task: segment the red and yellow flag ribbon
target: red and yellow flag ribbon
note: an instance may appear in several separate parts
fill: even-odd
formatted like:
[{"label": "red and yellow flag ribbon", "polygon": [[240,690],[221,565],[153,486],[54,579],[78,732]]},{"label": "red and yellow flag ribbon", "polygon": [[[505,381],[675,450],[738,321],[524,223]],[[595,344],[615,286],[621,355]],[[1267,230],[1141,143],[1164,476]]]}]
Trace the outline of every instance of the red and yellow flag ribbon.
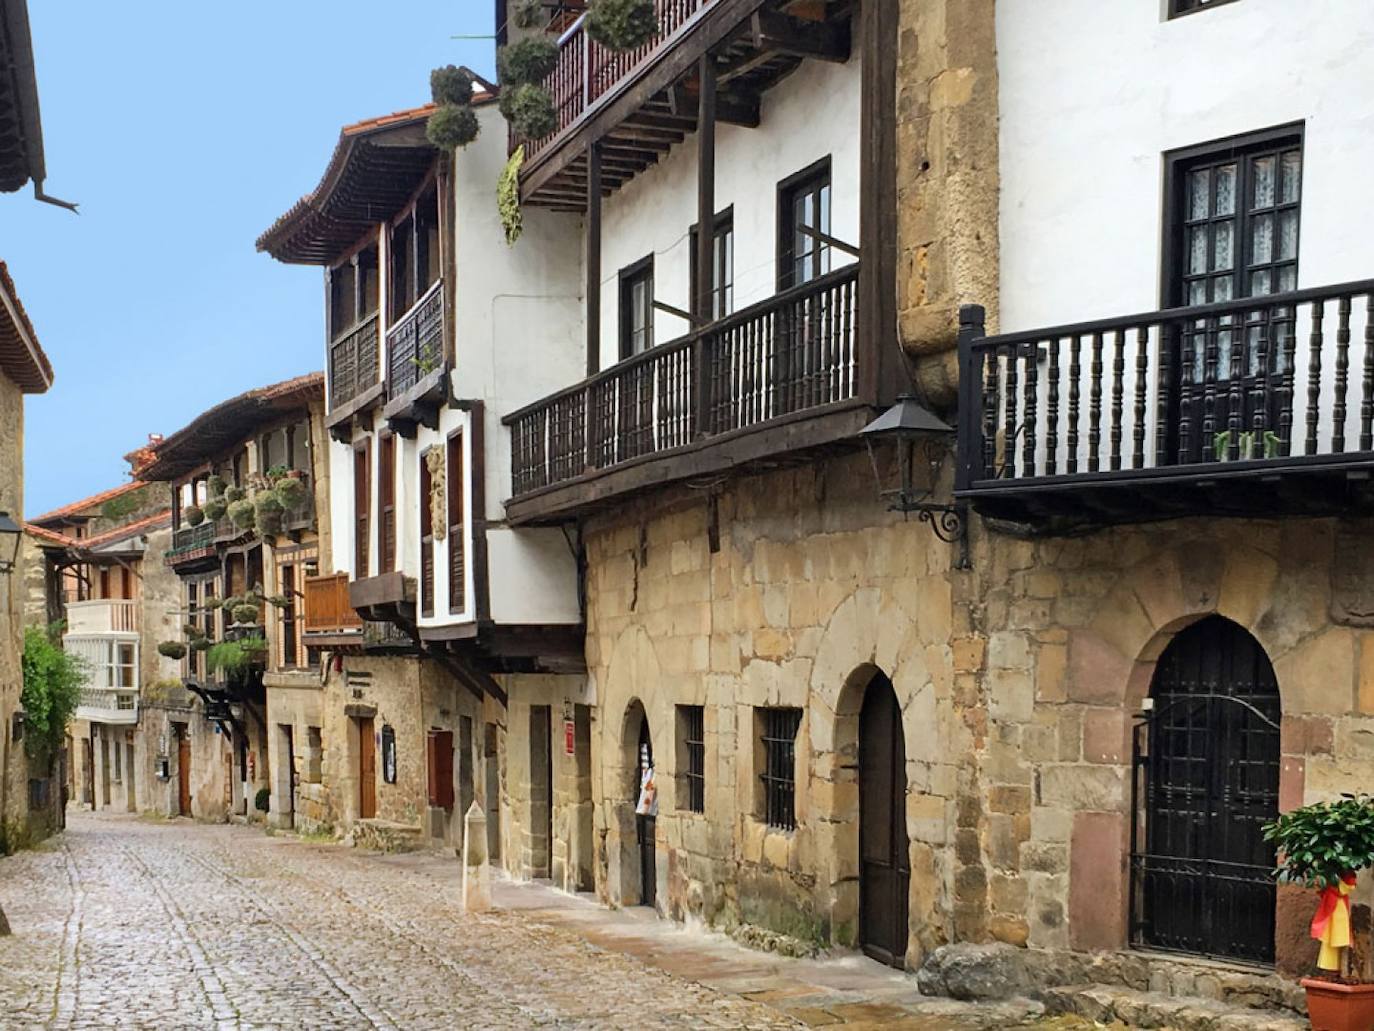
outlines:
[{"label": "red and yellow flag ribbon", "polygon": [[1317,965],[1324,970],[1340,970],[1341,949],[1351,946],[1351,916],[1349,895],[1356,883],[1356,875],[1350,872],[1342,874],[1339,883],[1322,890],[1318,909],[1310,927],[1311,937],[1321,942]]}]

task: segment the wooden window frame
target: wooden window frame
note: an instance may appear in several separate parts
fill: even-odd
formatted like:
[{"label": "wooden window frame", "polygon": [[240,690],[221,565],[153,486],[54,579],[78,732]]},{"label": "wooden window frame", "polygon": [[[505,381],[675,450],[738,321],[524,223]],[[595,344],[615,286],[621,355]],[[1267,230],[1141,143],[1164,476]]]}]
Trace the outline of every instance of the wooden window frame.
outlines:
[{"label": "wooden window frame", "polygon": [[[427,174],[403,207],[386,227],[390,271],[394,272],[398,265],[396,255],[403,252],[405,267],[410,270],[410,284],[408,290],[392,278],[389,284],[389,323],[399,323],[432,287],[443,278],[443,227],[444,214],[437,163]],[[404,249],[398,252],[395,234],[409,222],[409,238]],[[433,229],[433,248],[436,253],[431,255],[427,231],[422,245],[421,226]],[[433,222],[431,228],[426,207],[433,198]],[[434,278],[428,277],[431,266],[435,272]]]},{"label": "wooden window frame", "polygon": [[354,580],[366,579],[370,576],[371,540],[371,441],[368,437],[354,444]]},{"label": "wooden window frame", "polygon": [[[1256,151],[1286,146],[1298,149],[1306,163],[1305,122],[1295,122],[1178,149],[1165,154],[1162,231],[1161,308],[1176,307],[1187,303],[1181,291],[1182,273],[1187,261],[1185,236],[1187,191],[1186,184],[1188,173],[1198,165],[1235,158],[1241,170],[1236,186],[1237,196],[1236,231],[1233,244],[1236,285],[1232,297],[1238,299],[1249,296],[1242,273],[1247,268],[1251,242],[1248,191],[1250,181],[1245,171],[1246,159]],[[1300,249],[1302,224],[1301,185],[1297,204],[1299,244]],[[1295,258],[1295,277],[1299,261]]]},{"label": "wooden window frame", "polygon": [[[654,345],[654,286],[655,268],[654,253],[646,256],[620,270],[618,274],[618,335],[620,361],[652,349]],[[645,332],[646,346],[638,353],[634,349],[632,315],[634,286],[641,282],[647,282],[647,296]]]},{"label": "wooden window frame", "polygon": [[389,573],[397,568],[398,539],[396,469],[397,436],[388,430],[378,434],[378,461],[377,492],[379,573]]},{"label": "wooden window frame", "polygon": [[690,308],[693,314],[710,322],[719,321],[734,312],[733,204],[714,215],[712,231],[712,247],[713,263],[720,260],[719,250],[723,239],[727,237],[731,239],[730,258],[724,282],[716,284],[714,265],[711,271],[711,311],[704,314],[698,310],[700,301],[700,272],[698,268],[698,243],[699,225],[694,223],[689,232],[689,260]]},{"label": "wooden window frame", "polygon": [[446,441],[446,509],[449,564],[448,600],[450,613],[461,613],[466,609],[467,551],[466,457],[464,452],[465,436],[463,429],[450,433]]},{"label": "wooden window frame", "polygon": [[[831,188],[831,210],[833,216],[833,162],[830,154],[778,182],[776,190],[777,205],[776,289],[781,292],[795,286],[792,266],[795,260],[794,245],[795,226],[792,216],[796,196],[825,187]],[[817,241],[815,251],[818,265],[825,263],[821,256],[830,254],[830,246]],[[825,269],[818,269],[811,279],[825,274]],[[828,234],[831,230],[828,226],[819,230]]]}]

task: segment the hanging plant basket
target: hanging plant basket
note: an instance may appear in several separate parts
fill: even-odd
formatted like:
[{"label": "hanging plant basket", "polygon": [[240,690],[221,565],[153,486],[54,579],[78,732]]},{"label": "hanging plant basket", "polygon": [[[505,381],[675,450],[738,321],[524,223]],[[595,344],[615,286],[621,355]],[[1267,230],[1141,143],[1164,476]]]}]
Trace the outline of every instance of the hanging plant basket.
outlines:
[{"label": "hanging plant basket", "polygon": [[542,82],[556,67],[558,58],[558,46],[551,40],[538,36],[531,36],[500,48],[497,52],[497,69],[503,92],[513,86]]},{"label": "hanging plant basket", "polygon": [[659,32],[659,21],[653,0],[592,0],[586,15],[585,30],[592,40],[612,50],[627,51],[636,49],[650,42]]},{"label": "hanging plant basket", "polygon": [[473,78],[466,70],[450,65],[432,70],[430,77],[431,92],[434,103],[443,106],[449,105],[463,107],[470,105],[473,92]]},{"label": "hanging plant basket", "polygon": [[255,524],[255,508],[253,502],[244,499],[240,499],[229,504],[227,514],[234,526],[241,530],[251,530]]},{"label": "hanging plant basket", "polygon": [[246,496],[243,488],[236,486],[228,486],[224,492],[224,500],[229,504],[243,500]]},{"label": "hanging plant basket", "polygon": [[182,629],[185,636],[192,639],[205,636],[204,632],[201,627],[193,623],[184,623]]},{"label": "hanging plant basket", "polygon": [[499,104],[501,112],[519,137],[528,140],[540,139],[552,133],[558,126],[551,95],[543,86],[525,82],[511,90],[503,90]]},{"label": "hanging plant basket", "polygon": [[199,637],[189,642],[189,647],[192,651],[199,652],[204,652],[209,650],[213,642],[207,637]]},{"label": "hanging plant basket", "polygon": [[499,212],[507,245],[513,245],[523,232],[523,224],[519,190],[519,174],[524,162],[524,145],[519,145],[510,157],[498,181],[497,199]]},{"label": "hanging plant basket", "polygon": [[267,643],[264,637],[258,636],[250,636],[242,639],[238,642],[240,647],[243,652],[251,656],[256,656],[265,653],[267,649]]},{"label": "hanging plant basket", "polygon": [[157,644],[157,650],[159,654],[167,658],[175,660],[181,660],[187,655],[187,644],[177,641],[164,641]]},{"label": "hanging plant basket", "polygon": [[450,153],[473,142],[479,136],[480,126],[477,117],[471,106],[447,104],[438,108],[429,118],[426,127],[426,137],[436,148]]},{"label": "hanging plant basket", "polygon": [[189,505],[183,511],[182,515],[184,520],[189,526],[194,527],[201,525],[206,519],[203,509],[195,505]]},{"label": "hanging plant basket", "polygon": [[205,597],[200,604],[203,609],[218,609],[222,603],[220,599],[213,597]]},{"label": "hanging plant basket", "polygon": [[203,514],[206,519],[212,522],[216,522],[223,518],[228,508],[228,504],[222,496],[218,497],[213,497],[205,503],[202,509]]},{"label": "hanging plant basket", "polygon": [[283,508],[289,510],[295,510],[301,507],[307,500],[309,496],[308,487],[302,479],[288,477],[280,481],[275,489],[275,493]]},{"label": "hanging plant basket", "polygon": [[235,607],[232,613],[233,618],[236,624],[254,625],[258,622],[260,611],[257,605],[244,603]]},{"label": "hanging plant basket", "polygon": [[210,476],[207,481],[207,489],[210,497],[217,497],[224,494],[226,487],[225,480],[220,476],[216,474]]}]

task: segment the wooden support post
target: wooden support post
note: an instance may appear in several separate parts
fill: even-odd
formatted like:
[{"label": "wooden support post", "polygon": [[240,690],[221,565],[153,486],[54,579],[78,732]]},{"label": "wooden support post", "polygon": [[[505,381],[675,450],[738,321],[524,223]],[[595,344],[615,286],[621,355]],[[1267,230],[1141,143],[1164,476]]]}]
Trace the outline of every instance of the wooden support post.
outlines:
[{"label": "wooden support post", "polygon": [[897,3],[864,3],[858,13],[859,39],[862,55],[860,202],[860,245],[862,252],[859,287],[856,347],[860,398],[880,406],[892,404],[897,394],[907,389],[897,328],[896,297],[897,274],[896,203],[896,134],[895,130]]},{"label": "wooden support post", "polygon": [[601,144],[592,141],[588,148],[586,252],[586,372],[589,377],[595,375],[600,369],[599,357],[601,330],[600,308],[601,288],[600,284],[602,211]]},{"label": "wooden support post", "polygon": [[[699,60],[698,162],[697,281],[694,285],[695,295],[695,311],[702,325],[709,325],[712,313],[715,195],[716,72],[714,60],[708,50]],[[706,436],[711,408],[710,373],[706,333],[694,329],[695,436]]]}]

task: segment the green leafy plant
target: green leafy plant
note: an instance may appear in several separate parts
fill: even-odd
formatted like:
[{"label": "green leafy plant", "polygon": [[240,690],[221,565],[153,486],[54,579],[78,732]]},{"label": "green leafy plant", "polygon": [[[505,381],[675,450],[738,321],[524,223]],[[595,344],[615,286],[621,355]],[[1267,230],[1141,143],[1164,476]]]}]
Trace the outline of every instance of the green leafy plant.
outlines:
[{"label": "green leafy plant", "polygon": [[617,51],[634,50],[651,41],[659,33],[659,22],[653,0],[592,0],[587,10],[585,29],[589,37],[597,43]]},{"label": "green leafy plant", "polygon": [[267,596],[262,599],[277,608],[285,608],[291,606],[291,598],[280,594],[278,595]]},{"label": "green leafy plant", "polygon": [[207,654],[207,665],[210,670],[223,673],[228,676],[240,674],[261,657],[267,647],[267,643],[262,636],[253,636],[240,639],[220,642],[214,645]]},{"label": "green leafy plant", "polygon": [[1338,800],[1307,805],[1282,815],[1264,826],[1264,839],[1276,846],[1279,856],[1276,873],[1281,882],[1318,888],[1335,887],[1343,874],[1356,872],[1374,866],[1374,796],[1344,793]]},{"label": "green leafy plant", "polygon": [[480,134],[480,125],[476,114],[469,105],[444,104],[431,114],[426,125],[426,138],[438,149],[450,153],[473,142]]},{"label": "green leafy plant", "polygon": [[503,89],[499,103],[500,110],[518,136],[526,140],[537,139],[548,135],[556,129],[557,121],[551,95],[547,89],[534,83],[523,83],[511,89]]},{"label": "green leafy plant", "polygon": [[250,530],[254,527],[256,516],[254,503],[246,498],[231,502],[227,510],[227,515],[234,526],[241,530]]},{"label": "green leafy plant", "polygon": [[203,629],[195,623],[188,622],[183,625],[182,630],[185,636],[192,639],[205,636]]},{"label": "green leafy plant", "polygon": [[118,523],[123,521],[149,503],[150,487],[144,487],[120,495],[102,504],[100,512],[102,518],[111,522]]},{"label": "green leafy plant", "polygon": [[259,635],[242,638],[238,643],[247,656],[254,661],[267,651],[268,645],[266,639]]},{"label": "green leafy plant", "polygon": [[473,92],[473,78],[469,72],[453,65],[432,69],[430,76],[431,95],[436,104],[443,106],[467,107],[471,103]]},{"label": "green leafy plant", "polygon": [[548,25],[549,21],[543,0],[516,0],[510,17],[515,26],[525,30],[543,28]]},{"label": "green leafy plant", "polygon": [[225,597],[220,604],[223,609],[232,613],[232,610],[238,606],[246,603],[247,599],[239,595]]},{"label": "green leafy plant", "polygon": [[245,603],[235,607],[231,613],[235,623],[247,625],[254,625],[258,622],[260,611],[257,605],[249,603]]},{"label": "green leafy plant", "polygon": [[159,654],[167,658],[178,660],[184,659],[187,653],[187,645],[179,641],[164,641],[157,644],[157,650]]},{"label": "green leafy plant", "polygon": [[222,477],[217,474],[212,474],[207,481],[207,489],[210,497],[218,497],[223,495],[226,490],[226,482]]},{"label": "green leafy plant", "polygon": [[268,811],[270,799],[270,791],[266,788],[262,788],[257,791],[254,802],[255,808],[259,811],[264,813]]},{"label": "green leafy plant", "polygon": [[203,598],[200,603],[200,607],[204,609],[217,609],[221,607],[222,603],[220,599],[211,596]]},{"label": "green leafy plant", "polygon": [[558,58],[558,47],[552,40],[539,36],[530,36],[516,41],[498,49],[496,58],[498,74],[504,92],[509,87],[542,82],[556,67]]},{"label": "green leafy plant", "polygon": [[229,505],[244,500],[246,496],[244,489],[237,486],[228,486],[225,490],[223,495],[224,499]]},{"label": "green leafy plant", "polygon": [[223,518],[228,508],[228,504],[221,495],[220,497],[211,497],[205,504],[202,509],[205,519],[212,522],[216,522]]},{"label": "green leafy plant", "polygon": [[308,488],[304,480],[294,477],[285,477],[275,487],[275,493],[283,508],[289,510],[295,510],[305,503],[309,495]]},{"label": "green leafy plant", "polygon": [[193,505],[189,505],[184,509],[182,514],[184,522],[192,527],[196,527],[202,524],[206,518],[203,510],[199,506]]},{"label": "green leafy plant", "polygon": [[524,147],[522,143],[511,155],[498,181],[497,192],[498,210],[501,220],[507,244],[512,246],[523,232],[523,225],[519,191],[519,174],[524,162]]},{"label": "green leafy plant", "polygon": [[191,651],[200,652],[205,652],[209,650],[213,643],[209,638],[204,636],[192,639],[187,643]]},{"label": "green leafy plant", "polygon": [[26,749],[32,757],[41,758],[53,755],[62,745],[66,728],[77,708],[81,690],[89,671],[89,665],[80,657],[62,650],[43,628],[31,626],[25,629],[23,639],[21,704],[26,715]]}]

